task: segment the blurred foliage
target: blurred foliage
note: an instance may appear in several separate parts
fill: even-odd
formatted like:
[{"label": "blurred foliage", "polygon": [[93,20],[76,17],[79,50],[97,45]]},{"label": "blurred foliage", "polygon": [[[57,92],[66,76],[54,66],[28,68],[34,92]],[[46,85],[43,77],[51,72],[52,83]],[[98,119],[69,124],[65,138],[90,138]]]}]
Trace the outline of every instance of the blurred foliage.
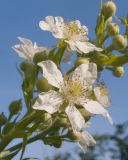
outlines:
[{"label": "blurred foliage", "polygon": [[59,153],[51,157],[46,157],[45,160],[109,160],[128,160],[128,121],[121,124],[115,125],[115,130],[113,134],[95,135],[94,136],[97,141],[97,142],[96,146],[92,147],[88,149],[87,153],[84,154],[81,150],[75,149],[74,148],[74,152],[72,151],[74,153],[69,152],[63,153]]}]

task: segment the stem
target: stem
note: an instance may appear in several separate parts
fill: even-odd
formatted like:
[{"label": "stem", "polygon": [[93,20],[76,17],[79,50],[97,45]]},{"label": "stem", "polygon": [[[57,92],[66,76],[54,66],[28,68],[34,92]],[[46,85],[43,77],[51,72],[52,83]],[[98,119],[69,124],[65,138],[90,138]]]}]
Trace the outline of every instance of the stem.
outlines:
[{"label": "stem", "polygon": [[[44,132],[37,135],[29,139],[28,138],[27,144],[29,144],[33,142],[41,139],[47,135],[53,128],[53,126],[52,126],[45,131]],[[10,152],[17,150],[17,149],[21,149],[21,148],[23,144],[23,142],[22,142],[6,150],[12,151]]]},{"label": "stem", "polygon": [[111,44],[110,46],[106,48],[103,52],[103,54],[109,54],[114,48],[113,44],[112,46]]},{"label": "stem", "polygon": [[13,138],[14,132],[14,130],[11,131],[11,132],[6,135],[2,137],[2,141],[0,143],[0,152],[3,151],[6,146],[10,143]]}]

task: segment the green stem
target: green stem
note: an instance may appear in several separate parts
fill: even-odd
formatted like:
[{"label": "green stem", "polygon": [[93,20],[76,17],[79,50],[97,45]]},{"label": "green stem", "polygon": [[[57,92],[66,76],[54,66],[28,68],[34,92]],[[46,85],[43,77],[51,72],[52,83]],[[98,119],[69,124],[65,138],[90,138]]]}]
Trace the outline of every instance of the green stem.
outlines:
[{"label": "green stem", "polygon": [[[53,128],[53,126],[52,126],[45,131],[44,132],[37,135],[29,139],[28,138],[27,144],[29,144],[38,140],[45,138],[45,137]],[[6,149],[12,152],[14,151],[22,148],[23,142],[20,143],[8,149]]]}]

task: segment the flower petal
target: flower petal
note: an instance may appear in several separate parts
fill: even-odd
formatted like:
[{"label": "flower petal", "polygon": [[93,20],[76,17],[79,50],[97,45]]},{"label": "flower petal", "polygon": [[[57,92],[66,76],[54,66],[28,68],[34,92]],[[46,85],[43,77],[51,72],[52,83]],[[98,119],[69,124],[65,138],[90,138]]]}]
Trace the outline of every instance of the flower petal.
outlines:
[{"label": "flower petal", "polygon": [[54,17],[52,16],[47,16],[46,18],[45,16],[45,21],[41,21],[39,22],[39,26],[42,30],[51,31],[54,26],[55,26],[54,23]]},{"label": "flower petal", "polygon": [[104,85],[100,85],[94,88],[94,93],[96,97],[99,102],[100,103],[104,106],[109,106],[110,104],[110,100],[108,95],[108,91],[106,87]]},{"label": "flower petal", "polygon": [[75,45],[75,42],[74,41],[70,39],[71,40],[65,40],[65,41],[68,45],[68,49],[72,51],[75,51],[77,49]]},{"label": "flower petal", "polygon": [[26,38],[20,37],[17,38],[23,43],[23,44],[33,46],[32,41]]},{"label": "flower petal", "polygon": [[80,142],[79,140],[78,144],[85,154],[85,152],[86,152],[88,147],[91,146],[95,145],[96,143],[96,142],[92,136],[90,135],[92,134],[88,134],[90,133],[83,131],[85,132],[81,132],[80,135]]},{"label": "flower petal", "polygon": [[91,43],[89,42],[85,42],[75,41],[75,45],[79,52],[81,53],[81,52],[86,54],[87,53],[94,51],[98,51],[101,52],[102,50],[102,49],[97,47]]},{"label": "flower petal", "polygon": [[55,63],[49,60],[45,61],[43,61],[37,64],[41,67],[42,67],[43,71],[43,76],[47,79],[50,84],[58,88],[60,88],[63,83],[63,79],[62,75],[60,71],[55,64]]},{"label": "flower petal", "polygon": [[101,114],[108,119],[111,124],[113,123],[112,119],[107,110],[106,109],[105,110],[103,106],[102,108],[102,105],[96,101],[88,100],[83,101],[85,100],[81,101],[81,105],[88,111],[93,114]]},{"label": "flower petal", "polygon": [[62,97],[55,91],[51,90],[48,92],[44,92],[40,94],[35,103],[32,107],[34,109],[40,110],[44,110],[51,114],[52,114],[57,111],[58,111],[60,106],[63,102],[63,101]]},{"label": "flower petal", "polygon": [[67,113],[69,119],[72,126],[72,129],[75,131],[80,131],[87,126],[86,125],[86,124],[84,119],[80,112],[77,110],[75,106],[71,105],[70,105],[66,108],[65,112]]},{"label": "flower petal", "polygon": [[28,58],[25,53],[26,52],[23,48],[22,45],[18,44],[16,45],[15,45],[11,48],[13,49],[17,52],[20,57],[23,58],[28,59]]},{"label": "flower petal", "polygon": [[75,78],[77,81],[77,79],[81,81],[82,82],[89,84],[93,84],[97,77],[97,67],[95,63],[90,63],[88,64],[82,64],[76,68],[74,72],[72,73],[72,77],[75,81]]}]

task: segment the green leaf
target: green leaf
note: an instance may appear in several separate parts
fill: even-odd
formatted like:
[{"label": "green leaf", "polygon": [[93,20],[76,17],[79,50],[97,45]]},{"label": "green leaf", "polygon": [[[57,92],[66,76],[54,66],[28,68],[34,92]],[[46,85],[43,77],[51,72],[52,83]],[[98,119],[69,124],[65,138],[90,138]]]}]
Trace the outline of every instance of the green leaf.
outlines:
[{"label": "green leaf", "polygon": [[105,22],[104,16],[101,14],[100,13],[97,19],[97,24],[95,30],[96,35],[97,37],[97,41],[100,47],[101,45],[102,47],[102,41],[104,32]]},{"label": "green leaf", "polygon": [[50,60],[54,60],[55,53],[54,55],[54,53],[56,48],[52,49],[49,53],[49,58]]},{"label": "green leaf", "polygon": [[116,19],[124,25],[127,26],[128,25],[126,19],[127,18],[123,19],[119,17],[117,16],[116,15]]},{"label": "green leaf", "polygon": [[2,131],[2,134],[7,134],[9,131],[10,133],[10,131],[14,126],[15,123],[13,122],[8,122],[4,127]]},{"label": "green leaf", "polygon": [[27,137],[24,137],[23,140],[22,152],[21,155],[20,160],[22,160],[25,150],[27,143]]},{"label": "green leaf", "polygon": [[17,156],[17,153],[21,150],[16,150],[16,151],[12,153],[7,155],[7,157],[5,154],[5,156],[0,159],[2,160],[12,160],[12,159],[16,154]]},{"label": "green leaf", "polygon": [[59,68],[59,66],[60,65],[63,55],[63,54],[66,48],[64,47],[60,48],[58,48],[58,50],[54,58],[54,61]]}]

